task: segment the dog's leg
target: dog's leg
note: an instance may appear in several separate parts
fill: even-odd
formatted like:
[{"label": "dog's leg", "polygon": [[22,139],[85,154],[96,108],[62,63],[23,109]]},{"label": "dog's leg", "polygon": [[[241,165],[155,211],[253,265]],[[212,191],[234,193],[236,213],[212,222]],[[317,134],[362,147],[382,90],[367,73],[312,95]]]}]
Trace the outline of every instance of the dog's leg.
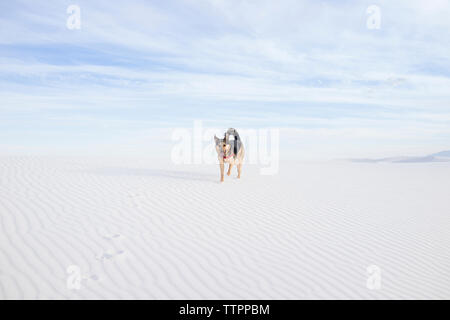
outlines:
[{"label": "dog's leg", "polygon": [[231,162],[229,165],[229,169],[228,170],[227,175],[230,176],[232,167],[232,166]]},{"label": "dog's leg", "polygon": [[224,180],[224,164],[222,161],[220,164],[220,168],[221,180],[219,181],[223,182]]},{"label": "dog's leg", "polygon": [[240,162],[237,166],[238,170],[238,178],[240,178],[241,173],[242,165]]}]

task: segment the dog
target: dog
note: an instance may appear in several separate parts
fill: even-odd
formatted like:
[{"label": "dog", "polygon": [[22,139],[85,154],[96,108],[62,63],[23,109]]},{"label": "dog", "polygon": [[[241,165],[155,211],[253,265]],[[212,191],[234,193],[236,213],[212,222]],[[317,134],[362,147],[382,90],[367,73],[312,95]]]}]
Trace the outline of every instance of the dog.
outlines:
[{"label": "dog", "polygon": [[[224,169],[225,163],[229,164],[227,175],[230,176],[233,164],[237,166],[238,174],[237,178],[240,178],[241,174],[243,161],[244,157],[244,148],[239,136],[238,132],[233,128],[229,128],[225,134],[223,139],[218,138],[214,134],[215,146],[218,156],[220,167],[220,182],[224,182]],[[234,135],[234,140],[229,140],[230,135]]]}]

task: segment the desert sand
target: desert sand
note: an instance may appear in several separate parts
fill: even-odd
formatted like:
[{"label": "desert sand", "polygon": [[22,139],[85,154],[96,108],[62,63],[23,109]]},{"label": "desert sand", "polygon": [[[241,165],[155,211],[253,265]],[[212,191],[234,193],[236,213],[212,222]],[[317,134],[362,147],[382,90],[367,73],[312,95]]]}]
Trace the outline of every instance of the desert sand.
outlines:
[{"label": "desert sand", "polygon": [[[325,162],[321,163],[281,162],[278,175],[263,176],[257,166],[245,166],[240,181],[236,177],[236,170],[220,184],[218,165],[174,165],[166,161],[141,159],[17,156],[1,156],[0,164],[0,299],[439,299],[450,298],[450,163],[371,163]],[[372,264],[380,268],[380,288],[367,288],[368,269]],[[72,286],[76,268],[81,272],[77,286]]]}]

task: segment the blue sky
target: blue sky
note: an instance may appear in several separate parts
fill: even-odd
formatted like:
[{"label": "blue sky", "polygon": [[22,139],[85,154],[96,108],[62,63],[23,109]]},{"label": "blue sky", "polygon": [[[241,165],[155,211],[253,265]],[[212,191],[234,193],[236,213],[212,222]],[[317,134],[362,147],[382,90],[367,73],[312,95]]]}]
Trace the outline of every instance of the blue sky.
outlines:
[{"label": "blue sky", "polygon": [[[204,126],[246,128],[281,127],[282,147],[305,158],[361,157],[400,155],[421,155],[450,148],[450,4],[449,0],[409,1],[245,1],[223,0],[151,1],[124,1],[120,3],[92,1],[2,1],[0,9],[0,147],[3,153],[138,153],[157,143],[170,143],[170,133],[176,127],[191,127],[193,119],[203,120]],[[67,6],[77,4],[81,10],[81,30],[71,30],[66,27]],[[376,4],[381,11],[381,29],[368,29],[366,8]]]}]

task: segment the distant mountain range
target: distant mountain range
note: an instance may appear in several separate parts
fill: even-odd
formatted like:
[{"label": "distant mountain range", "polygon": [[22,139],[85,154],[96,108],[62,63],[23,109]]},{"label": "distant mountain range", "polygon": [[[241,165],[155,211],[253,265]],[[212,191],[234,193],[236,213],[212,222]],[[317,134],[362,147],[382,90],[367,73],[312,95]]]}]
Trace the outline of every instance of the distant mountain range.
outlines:
[{"label": "distant mountain range", "polygon": [[401,163],[412,163],[435,162],[450,162],[450,150],[446,151],[443,151],[425,156],[419,157],[394,157],[374,159],[352,159],[349,161],[355,162],[376,163],[380,162]]},{"label": "distant mountain range", "polygon": [[450,150],[446,151],[442,151],[431,155],[431,156],[440,157],[450,157]]}]

